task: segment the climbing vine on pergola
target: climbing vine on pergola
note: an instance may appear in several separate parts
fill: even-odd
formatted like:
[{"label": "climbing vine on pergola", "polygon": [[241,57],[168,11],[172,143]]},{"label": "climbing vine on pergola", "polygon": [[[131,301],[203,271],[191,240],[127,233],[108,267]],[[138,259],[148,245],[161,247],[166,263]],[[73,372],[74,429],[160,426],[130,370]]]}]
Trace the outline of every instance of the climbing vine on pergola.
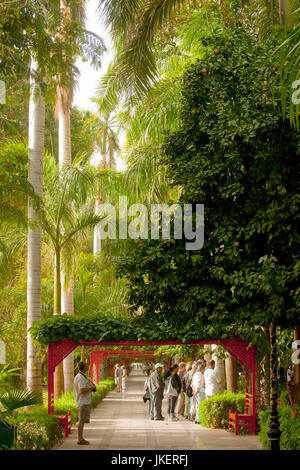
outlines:
[{"label": "climbing vine on pergola", "polygon": [[35,324],[31,331],[33,338],[44,345],[48,345],[48,414],[54,414],[54,373],[56,366],[72,352],[76,347],[85,345],[94,346],[131,346],[180,345],[189,345],[212,344],[222,345],[226,350],[244,366],[246,381],[246,391],[248,391],[248,378],[251,377],[251,386],[253,397],[253,415],[254,419],[251,428],[252,432],[255,425],[255,366],[256,346],[252,345],[250,341],[237,338],[232,328],[211,330],[209,335],[208,328],[196,322],[184,324],[183,328],[176,331],[173,325],[163,319],[149,320],[147,324],[142,316],[132,318],[120,317],[110,317],[106,315],[79,317],[63,315]]}]

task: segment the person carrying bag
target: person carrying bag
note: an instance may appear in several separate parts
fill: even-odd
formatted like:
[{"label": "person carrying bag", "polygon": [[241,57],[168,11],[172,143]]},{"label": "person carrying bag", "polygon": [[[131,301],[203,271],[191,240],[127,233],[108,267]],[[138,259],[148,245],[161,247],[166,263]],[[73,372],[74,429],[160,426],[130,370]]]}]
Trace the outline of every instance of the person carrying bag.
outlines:
[{"label": "person carrying bag", "polygon": [[178,419],[175,415],[175,409],[179,394],[181,390],[181,381],[177,373],[178,371],[178,366],[177,364],[168,369],[165,375],[166,383],[166,396],[168,400],[168,417],[170,421],[178,421]]}]

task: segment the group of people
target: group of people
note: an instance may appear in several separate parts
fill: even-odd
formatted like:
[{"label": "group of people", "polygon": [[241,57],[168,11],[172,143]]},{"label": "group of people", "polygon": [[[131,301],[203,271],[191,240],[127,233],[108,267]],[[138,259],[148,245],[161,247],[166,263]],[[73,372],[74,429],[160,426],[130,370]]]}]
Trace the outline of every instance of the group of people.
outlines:
[{"label": "group of people", "polygon": [[166,419],[162,415],[162,401],[165,395],[168,401],[168,407],[167,412],[169,421],[178,421],[179,418],[185,418],[199,424],[199,405],[202,400],[209,398],[218,393],[218,387],[221,382],[221,379],[215,369],[215,361],[211,359],[207,365],[205,360],[200,360],[187,364],[182,361],[179,365],[175,364],[169,368],[162,378],[163,364],[159,363],[155,364],[154,369],[151,374],[146,380],[144,385],[145,393],[143,398],[145,402],[149,400],[149,415],[151,420],[162,420]]},{"label": "group of people", "polygon": [[[170,421],[178,421],[176,414],[180,417],[189,419],[198,423],[198,409],[201,401],[214,395],[218,392],[217,386],[221,381],[214,369],[216,363],[211,359],[207,368],[204,359],[188,364],[182,361],[179,365],[175,364],[167,370],[162,379],[163,364],[159,363],[155,364],[154,369],[150,375],[146,378],[144,401],[149,400],[149,414],[151,420],[164,420],[162,413],[162,401],[165,393],[168,400],[168,416]],[[87,376],[88,366],[86,363],[81,361],[78,365],[79,371],[74,380],[74,396],[76,404],[78,408],[78,439],[77,443],[80,445],[87,445],[90,443],[83,438],[83,434],[84,424],[90,422],[90,408],[92,400],[91,393],[96,391],[96,385],[90,382]],[[115,369],[115,381],[118,393],[126,390],[126,382],[127,372],[125,366],[116,364]]]},{"label": "group of people", "polygon": [[122,392],[126,391],[126,381],[127,373],[126,369],[124,365],[120,366],[121,365],[117,364],[116,363],[114,371],[115,383],[117,386],[117,390],[118,392]]}]

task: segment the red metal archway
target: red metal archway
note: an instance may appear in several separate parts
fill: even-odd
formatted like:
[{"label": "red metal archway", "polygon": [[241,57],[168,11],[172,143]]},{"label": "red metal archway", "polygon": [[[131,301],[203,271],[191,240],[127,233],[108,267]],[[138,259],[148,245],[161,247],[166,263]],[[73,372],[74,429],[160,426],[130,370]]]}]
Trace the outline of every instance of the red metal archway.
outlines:
[{"label": "red metal archway", "polygon": [[251,378],[251,386],[253,398],[253,421],[251,424],[250,432],[254,432],[255,426],[255,401],[256,397],[255,384],[255,368],[256,346],[247,341],[237,340],[203,340],[184,343],[178,340],[170,341],[159,341],[155,342],[135,341],[98,342],[97,340],[87,341],[76,343],[72,340],[64,339],[48,346],[48,414],[54,414],[54,373],[56,366],[72,352],[76,347],[85,345],[94,346],[98,345],[105,346],[142,346],[181,345],[185,344],[189,345],[212,344],[221,345],[235,358],[244,366],[246,379],[246,393],[249,374]]},{"label": "red metal archway", "polygon": [[98,350],[90,352],[90,371],[91,381],[95,380],[94,373],[94,367],[96,367],[96,382],[99,383],[99,366],[108,358],[112,356],[121,356],[125,358],[140,358],[155,359],[154,355],[154,351],[126,350]]}]

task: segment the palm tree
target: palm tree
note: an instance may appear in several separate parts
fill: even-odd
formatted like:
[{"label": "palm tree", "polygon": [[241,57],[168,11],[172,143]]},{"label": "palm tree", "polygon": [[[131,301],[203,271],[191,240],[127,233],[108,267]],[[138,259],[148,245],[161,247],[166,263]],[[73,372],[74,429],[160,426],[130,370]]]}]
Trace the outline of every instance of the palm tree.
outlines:
[{"label": "palm tree", "polygon": [[[80,51],[79,45],[84,35],[86,47],[88,32],[77,34],[77,37],[70,34],[70,24],[83,26],[85,21],[85,0],[78,1],[72,0],[60,0],[61,20],[60,30],[58,35],[62,42],[66,44],[63,53],[63,65],[58,75],[57,100],[59,123],[59,165],[71,165],[72,161],[71,154],[71,112],[73,96],[74,75],[73,70],[73,64]],[[64,313],[74,314],[74,307],[73,280],[72,275],[68,276],[62,272],[62,309]],[[73,389],[74,367],[73,352],[63,361],[64,377],[64,386],[65,392],[69,391]],[[103,42],[98,36],[96,47],[88,49],[88,53],[95,65],[99,65],[99,57],[105,50]],[[66,281],[69,276],[69,282]]]},{"label": "palm tree", "polygon": [[117,80],[123,88],[130,89],[137,95],[142,95],[150,88],[152,83],[157,79],[157,73],[156,62],[152,46],[154,42],[156,34],[166,23],[186,2],[185,0],[154,0],[150,2],[144,2],[140,0],[130,0],[125,2],[122,0],[100,0],[101,12],[106,26],[109,30],[114,40],[121,42],[122,46],[116,65],[116,72]]},{"label": "palm tree", "polygon": [[[94,115],[89,119],[87,121],[87,127],[95,137],[94,140],[95,151],[101,155],[101,161],[98,166],[98,170],[115,169],[115,154],[120,151],[118,140],[118,132],[119,128],[115,116],[110,112],[108,113],[103,113],[103,118]],[[95,214],[100,214],[100,205],[104,202],[105,196],[105,191],[100,181],[97,185],[95,208]],[[101,250],[101,242],[100,233],[98,227],[95,227],[94,232],[94,242],[93,251],[95,255],[99,254]]]},{"label": "palm tree", "polygon": [[[59,126],[59,165],[71,165],[72,161],[71,154],[71,113],[73,94],[73,82],[72,84],[73,75],[70,69],[70,64],[65,63],[62,72],[58,77],[57,99]],[[70,314],[74,314],[73,281],[71,275],[67,284],[65,275],[62,271],[62,285],[61,300],[62,312]],[[64,359],[63,364],[59,366],[58,374],[63,367],[64,383],[64,391],[67,392],[73,389],[74,371],[74,356],[72,352],[68,357]],[[65,23],[72,21],[72,14],[70,2],[64,0],[60,0],[60,8],[62,16],[60,36],[63,41],[68,41],[69,37],[65,31]],[[67,57],[66,51],[64,55],[65,62],[73,59]]]},{"label": "palm tree", "polygon": [[[28,407],[34,405],[42,403],[42,396],[30,390],[22,389],[11,389],[0,393],[0,404],[3,410],[0,413],[0,418],[5,417],[11,415],[14,410],[24,407]],[[1,382],[10,377],[19,376],[19,372],[20,368],[15,368],[9,369],[8,365],[4,367],[0,372],[0,382]]]},{"label": "palm tree", "polygon": [[[44,99],[41,93],[40,88],[35,79],[35,74],[37,71],[37,62],[32,58],[31,67],[30,95],[29,110],[29,132],[28,175],[28,180],[32,185],[37,196],[42,198],[43,180],[43,163],[44,141],[45,113],[45,106]],[[29,330],[34,322],[41,320],[41,226],[33,228],[28,227],[27,262],[27,330]],[[42,396],[41,358],[38,352],[38,348],[33,342],[30,334],[28,334],[27,345],[27,385],[28,389],[34,391]],[[31,201],[28,202],[28,215],[29,219],[37,221],[36,214]]]},{"label": "palm tree", "polygon": [[[92,204],[88,204],[88,199],[96,187],[96,171],[88,165],[82,165],[82,161],[75,161],[70,165],[58,166],[53,157],[46,156],[44,167],[45,171],[44,178],[44,197],[37,210],[40,223],[45,236],[45,241],[53,249],[55,256],[54,297],[54,315],[62,314],[61,303],[61,293],[62,289],[61,276],[63,267],[65,273],[69,273],[72,259],[76,252],[78,237],[92,229],[101,221],[102,217],[95,216]],[[57,367],[55,377],[55,397],[59,396],[63,391],[63,367]]]}]

